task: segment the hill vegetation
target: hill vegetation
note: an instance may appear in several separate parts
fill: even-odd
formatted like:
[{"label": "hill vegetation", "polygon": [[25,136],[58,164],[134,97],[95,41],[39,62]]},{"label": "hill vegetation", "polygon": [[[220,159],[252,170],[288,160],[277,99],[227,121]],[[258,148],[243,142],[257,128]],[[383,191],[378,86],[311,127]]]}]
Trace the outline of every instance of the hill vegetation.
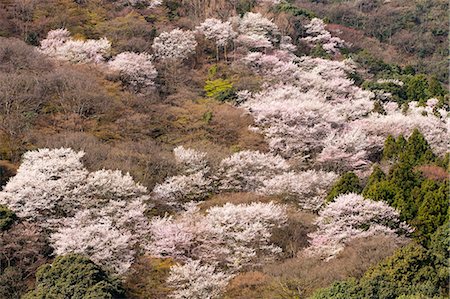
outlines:
[{"label": "hill vegetation", "polygon": [[98,0],[8,0],[0,5],[0,298],[446,298],[448,294],[448,203],[449,185],[447,61],[448,37],[447,3],[440,1],[296,1]]}]

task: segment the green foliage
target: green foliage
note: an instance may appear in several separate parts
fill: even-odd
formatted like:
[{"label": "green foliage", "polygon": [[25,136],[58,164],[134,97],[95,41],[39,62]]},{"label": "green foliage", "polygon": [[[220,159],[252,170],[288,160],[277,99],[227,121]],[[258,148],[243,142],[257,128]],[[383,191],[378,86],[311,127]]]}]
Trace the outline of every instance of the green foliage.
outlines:
[{"label": "green foliage", "polygon": [[420,74],[410,78],[406,83],[406,92],[407,96],[410,101],[419,101],[421,102],[426,100],[427,96],[428,82],[425,76],[421,74]]},{"label": "green foliage", "polygon": [[400,147],[401,152],[399,155],[399,161],[409,163],[412,165],[416,165],[434,162],[436,158],[432,151],[430,146],[424,137],[417,128],[416,128],[408,139],[406,146],[402,150]]},{"label": "green foliage", "polygon": [[337,282],[328,288],[317,291],[311,298],[318,299],[324,298],[331,299],[338,298],[361,299],[366,298],[393,299],[402,296],[408,296],[402,298],[444,298],[448,293],[448,286],[447,282],[448,274],[448,260],[449,256],[448,247],[450,240],[448,222],[438,229],[431,239],[431,243],[428,249],[417,244],[413,243],[399,250],[395,254],[373,268],[367,271],[360,280],[350,279],[345,281]]},{"label": "green foliage", "polygon": [[415,129],[407,141],[401,134],[396,140],[393,136],[389,135],[385,141],[384,145],[383,154],[383,159],[388,160],[398,160],[405,163],[408,163],[412,166],[428,163],[432,163],[436,160],[436,156],[432,152],[431,148],[425,138],[418,129]]},{"label": "green foliage", "polygon": [[14,223],[17,218],[16,214],[7,207],[8,206],[2,205],[0,203],[0,231],[3,231],[9,229],[13,223]]},{"label": "green foliage", "polygon": [[322,45],[317,45],[312,49],[311,50],[309,54],[310,56],[315,57],[327,59],[331,59],[333,57],[323,49]]},{"label": "green foliage", "polygon": [[364,82],[364,80],[361,75],[357,72],[352,72],[348,74],[348,78],[352,80],[353,80],[354,84],[361,87]]},{"label": "green foliage", "polygon": [[282,2],[275,7],[275,11],[279,13],[282,12],[290,13],[292,15],[297,17],[302,16],[311,19],[316,17],[316,14],[313,12],[299,7],[292,3],[286,2]]},{"label": "green foliage", "polygon": [[418,208],[416,217],[414,220],[414,224],[417,228],[419,240],[426,242],[427,241],[426,237],[431,235],[438,227],[444,223],[448,216],[448,189],[447,184],[438,183],[431,180],[425,180],[422,184],[420,189],[416,188],[413,193],[412,196],[417,204]]},{"label": "green foliage", "polygon": [[328,194],[325,200],[326,202],[330,202],[334,200],[337,196],[341,194],[352,193],[361,193],[362,189],[360,181],[356,174],[352,172],[348,172],[341,176],[341,177],[334,185]]},{"label": "green foliage", "polygon": [[[442,99],[447,93],[438,80],[434,76],[429,79],[423,74],[413,75],[405,75],[406,70],[396,69],[382,65],[382,69],[386,71],[389,75],[389,77],[397,78],[402,81],[405,85],[399,85],[392,82],[387,82],[381,83],[370,81],[365,81],[362,87],[371,91],[378,90],[382,90],[391,94],[393,100],[400,104],[402,104],[413,101],[417,101],[423,104],[429,99],[435,97]],[[376,73],[380,71],[373,71]]]},{"label": "green foliage", "polygon": [[181,2],[172,0],[166,0],[168,1],[164,1],[163,4],[166,8],[168,12],[167,13],[167,17],[170,19],[168,20],[173,20],[180,16],[179,15],[178,9],[180,8],[181,4]]},{"label": "green foliage", "polygon": [[437,80],[437,78],[433,76],[430,79],[428,82],[427,96],[430,98],[435,97],[441,97],[447,94],[448,92],[443,88],[441,83]]},{"label": "green foliage", "polygon": [[202,117],[203,121],[208,124],[210,123],[213,117],[213,113],[212,111],[208,111],[204,113]]},{"label": "green foliage", "polygon": [[205,85],[204,88],[204,92],[205,90],[207,96],[210,97],[214,98],[220,101],[223,101],[232,100],[236,98],[236,93],[232,82],[230,81],[232,80],[219,78],[220,79],[211,80],[207,80]]},{"label": "green foliage", "polygon": [[400,104],[404,103],[408,101],[408,99],[404,86],[401,86],[391,82],[381,83],[369,81],[367,81],[361,86],[365,89],[372,90],[370,91],[379,90],[383,90],[383,91],[391,94],[392,96],[392,100]]},{"label": "green foliage", "polygon": [[433,164],[436,160],[440,164],[445,163],[445,159],[438,159],[433,153],[429,145],[423,135],[416,128],[407,141],[401,135],[396,140],[391,135],[386,139],[383,154],[383,158],[395,162],[386,177],[379,167],[375,167],[363,191],[363,195],[374,200],[381,200],[386,202],[399,210],[402,219],[407,221],[416,228],[414,234],[417,240],[423,244],[427,244],[429,238],[436,228],[442,225],[447,217],[448,205],[447,195],[448,191],[447,180],[441,181],[435,181],[424,178],[420,172],[415,169],[419,165],[424,165]]},{"label": "green foliage", "polygon": [[399,153],[399,151],[396,140],[395,139],[392,135],[388,135],[388,136],[385,141],[383,151],[383,159],[389,160],[390,159],[397,158]]},{"label": "green foliage", "polygon": [[395,75],[401,73],[401,68],[396,65],[386,63],[382,60],[374,57],[368,50],[363,50],[351,55],[352,59],[366,69],[369,73],[374,75],[381,76],[382,74],[387,75]]},{"label": "green foliage", "polygon": [[98,266],[89,259],[83,256],[76,254],[69,254],[69,255],[57,257],[53,263],[44,265],[40,267],[36,275],[36,288],[32,291],[26,294],[23,299],[31,299],[70,298],[74,299],[103,298],[123,298],[124,293],[118,281],[111,278]]}]

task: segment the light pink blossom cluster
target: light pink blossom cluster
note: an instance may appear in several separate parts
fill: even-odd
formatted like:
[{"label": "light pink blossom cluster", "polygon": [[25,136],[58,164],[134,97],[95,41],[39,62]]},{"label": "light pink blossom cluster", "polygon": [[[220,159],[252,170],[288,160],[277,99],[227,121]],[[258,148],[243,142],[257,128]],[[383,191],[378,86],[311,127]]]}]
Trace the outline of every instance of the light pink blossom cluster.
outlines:
[{"label": "light pink blossom cluster", "polygon": [[173,61],[179,62],[187,59],[190,55],[194,54],[197,46],[197,42],[195,38],[194,32],[187,30],[182,30],[178,28],[168,32],[163,32],[157,37],[154,40],[152,47],[156,59],[164,62]]},{"label": "light pink blossom cluster", "polygon": [[144,88],[151,88],[155,85],[154,81],[158,74],[152,62],[152,56],[146,53],[141,53],[123,52],[114,57],[111,61],[108,62],[108,66],[114,71],[118,72],[122,81],[126,84],[130,85],[134,90],[138,91]]},{"label": "light pink blossom cluster", "polygon": [[96,262],[121,273],[127,270],[133,260],[138,242],[144,242],[149,223],[144,213],[148,207],[146,203],[149,199],[147,189],[134,181],[129,174],[123,174],[119,171],[103,170],[89,173],[84,167],[80,160],[85,153],[65,148],[58,149],[42,149],[25,153],[23,157],[23,161],[16,175],[9,181],[0,195],[0,203],[5,204],[21,217],[28,219],[49,230],[51,244],[57,254],[65,254],[71,252],[76,252],[88,255]]},{"label": "light pink blossom cluster", "polygon": [[236,37],[237,33],[233,29],[232,25],[230,21],[222,22],[221,20],[213,18],[209,18],[202,23],[196,27],[196,30],[204,35],[208,39],[214,41],[218,47],[225,47],[229,43]]},{"label": "light pink blossom cluster", "polygon": [[168,285],[175,290],[170,294],[170,298],[178,299],[195,298],[218,298],[227,285],[229,281],[234,275],[218,270],[214,265],[204,264],[197,260],[191,260],[182,265],[176,265],[172,267],[167,281]]},{"label": "light pink blossom cluster", "polygon": [[337,196],[334,202],[327,205],[324,209],[319,212],[319,216],[316,222],[318,229],[309,235],[311,245],[307,250],[308,254],[319,255],[325,258],[331,258],[344,248],[345,244],[356,238],[367,237],[382,234],[396,237],[406,236],[413,231],[406,223],[400,221],[398,212],[393,208],[381,201],[373,201],[353,193]]},{"label": "light pink blossom cluster", "polygon": [[105,38],[97,40],[90,39],[86,40],[76,40],[71,38],[69,30],[63,29],[56,29],[49,32],[46,39],[41,42],[40,50],[47,55],[54,58],[68,61],[74,63],[99,63],[104,61],[105,57],[109,52],[112,44]]},{"label": "light pink blossom cluster", "polygon": [[301,209],[316,211],[322,207],[324,203],[324,199],[332,185],[339,176],[335,172],[330,172],[311,170],[299,172],[287,172],[268,179],[263,182],[264,186],[258,190],[258,193],[265,195],[278,195],[288,201],[296,203]]},{"label": "light pink blossom cluster", "polygon": [[194,207],[189,207],[178,216],[154,217],[150,224],[150,232],[151,238],[147,248],[153,256],[162,257],[171,257],[181,261],[199,260],[204,263],[216,265],[223,269],[233,272],[245,267],[253,267],[273,258],[281,252],[280,248],[272,244],[270,240],[272,228],[283,226],[287,222],[286,208],[281,205],[271,203],[257,203],[236,205],[228,203],[221,207],[217,206],[208,209],[204,214]]},{"label": "light pink blossom cluster", "polygon": [[335,54],[339,53],[339,48],[343,47],[346,44],[345,41],[337,37],[333,37],[329,31],[325,29],[325,25],[322,19],[317,18],[313,18],[308,25],[306,25],[306,32],[309,36],[302,39],[307,42],[311,45],[321,45],[326,52],[330,53]]}]

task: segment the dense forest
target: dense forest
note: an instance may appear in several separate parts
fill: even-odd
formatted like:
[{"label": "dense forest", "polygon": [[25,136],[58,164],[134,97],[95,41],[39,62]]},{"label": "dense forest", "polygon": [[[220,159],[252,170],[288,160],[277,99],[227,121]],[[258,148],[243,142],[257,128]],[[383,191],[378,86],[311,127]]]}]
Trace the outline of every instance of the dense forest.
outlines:
[{"label": "dense forest", "polygon": [[0,0],[0,299],[50,299],[82,298],[267,299],[309,298],[362,299],[449,299],[449,181],[448,2],[440,0]]}]

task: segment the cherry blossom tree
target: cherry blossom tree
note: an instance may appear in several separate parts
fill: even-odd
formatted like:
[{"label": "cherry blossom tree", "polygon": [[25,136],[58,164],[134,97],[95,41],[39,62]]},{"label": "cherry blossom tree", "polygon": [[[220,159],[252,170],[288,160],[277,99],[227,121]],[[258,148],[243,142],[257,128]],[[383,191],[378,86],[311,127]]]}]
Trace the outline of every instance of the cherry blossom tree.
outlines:
[{"label": "cherry blossom tree", "polygon": [[196,172],[196,173],[185,175],[179,175],[167,178],[163,183],[157,184],[153,190],[153,198],[175,207],[180,207],[183,203],[194,200],[196,201],[203,200],[213,191],[211,184],[212,184],[212,180],[205,176],[205,173],[201,172]]},{"label": "cherry blossom tree", "polygon": [[154,81],[158,74],[156,70],[151,61],[152,57],[146,53],[140,53],[124,52],[119,54],[111,60],[108,64],[111,69],[118,72],[122,81],[132,87],[136,91],[146,88],[150,88],[154,87],[155,83]]},{"label": "cherry blossom tree", "polygon": [[316,222],[318,229],[309,235],[311,245],[307,250],[308,254],[320,255],[326,258],[332,257],[342,250],[346,243],[356,238],[367,237],[382,234],[393,236],[405,236],[413,231],[406,223],[400,221],[398,211],[383,202],[366,199],[359,195],[352,193],[337,196],[334,202],[327,205],[324,209],[319,212],[319,216]]},{"label": "cherry blossom tree", "polygon": [[193,149],[185,148],[182,146],[177,146],[173,151],[177,165],[183,169],[180,170],[184,173],[189,174],[194,173],[200,171],[205,171],[209,170],[208,166],[208,162],[206,159],[206,153],[201,152]]},{"label": "cherry blossom tree", "polygon": [[176,219],[172,216],[160,217],[153,217],[149,226],[149,232],[151,236],[151,242],[148,243],[146,249],[155,256],[160,257],[171,257],[180,261],[184,261],[189,258],[189,254],[195,245],[196,231],[194,221],[198,218],[195,213],[185,212]]},{"label": "cherry blossom tree", "polygon": [[286,200],[295,202],[303,209],[316,211],[321,208],[324,203],[324,199],[333,183],[338,179],[338,174],[331,172],[308,170],[309,171],[297,172],[287,172],[268,179],[263,182],[264,186],[259,189],[258,192],[264,195],[280,195]]},{"label": "cherry blossom tree", "polygon": [[448,133],[448,112],[440,108],[436,114],[432,105],[434,101],[431,101],[429,106],[422,107],[416,102],[410,102],[408,110],[405,112],[395,103],[389,103],[385,104],[386,114],[371,113],[368,117],[355,120],[348,125],[359,128],[365,132],[365,134],[371,136],[379,146],[383,145],[384,141],[388,135],[398,136],[400,135],[409,136],[415,128],[419,129],[425,137],[435,153],[444,154],[448,151],[447,137]]},{"label": "cherry blossom tree", "polygon": [[63,44],[71,39],[71,35],[69,31],[67,29],[61,28],[62,29],[57,29],[49,31],[47,34],[47,38],[41,41],[41,44],[40,49],[48,54],[50,54],[56,52],[56,49],[62,46]]},{"label": "cherry blossom tree", "polygon": [[84,168],[80,160],[85,153],[65,148],[59,149],[42,149],[25,153],[23,159],[16,176],[11,179],[0,194],[0,201],[16,212],[19,216],[33,221],[37,224],[48,229],[52,245],[58,254],[64,254],[72,252],[83,253],[89,255],[99,263],[112,268],[116,271],[122,273],[131,265],[139,241],[145,243],[149,225],[144,212],[148,207],[147,203],[149,199],[147,189],[134,181],[129,174],[123,174],[119,171],[107,170],[102,170],[90,173]]},{"label": "cherry blossom tree", "polygon": [[265,180],[279,174],[283,173],[289,169],[289,165],[282,157],[269,154],[262,153],[258,151],[251,151],[247,150],[236,153],[222,161],[220,165],[219,175],[220,179],[220,190],[227,191],[255,191],[262,186]]},{"label": "cherry blossom tree", "polygon": [[163,183],[157,184],[153,190],[153,198],[157,200],[162,201],[167,204],[180,208],[182,204],[193,200],[197,201],[205,199],[213,191],[212,180],[209,176],[210,172],[206,158],[206,154],[192,149],[187,149],[182,146],[180,146],[174,149],[174,154],[176,163],[180,167],[181,173],[178,175],[167,178]]},{"label": "cherry blossom tree", "polygon": [[371,154],[381,151],[383,147],[376,140],[370,136],[366,135],[364,131],[357,127],[351,127],[350,130],[339,133],[333,132],[324,139],[324,147],[320,154],[316,157],[318,162],[336,168],[337,165],[343,171],[352,170],[362,168],[366,168],[372,163],[368,159]]},{"label": "cherry blossom tree", "polygon": [[200,222],[198,239],[201,245],[198,248],[198,255],[201,260],[217,263],[225,266],[230,269],[238,270],[246,267],[252,267],[260,265],[272,259],[283,251],[280,248],[270,243],[271,230],[275,228],[284,226],[287,220],[286,206],[271,203],[257,203],[236,205],[228,203],[220,207],[216,206],[208,209],[206,214]]},{"label": "cherry blossom tree", "polygon": [[70,37],[70,33],[65,29],[58,29],[56,30],[49,31],[47,38],[42,41],[40,49],[43,53],[57,59],[66,60],[73,63],[98,63],[103,62],[105,57],[109,52],[112,44],[105,38],[97,40],[87,39],[89,40],[75,40]]},{"label": "cherry blossom tree", "polygon": [[149,9],[154,8],[161,5],[163,1],[159,0],[125,0],[128,4],[134,7],[144,6],[148,8]]},{"label": "cherry blossom tree", "polygon": [[283,205],[271,203],[257,203],[236,205],[228,203],[221,207],[213,207],[207,210],[204,215],[196,208],[189,208],[176,218],[170,216],[162,217],[155,217],[151,222],[151,237],[148,248],[151,254],[158,257],[172,257],[178,260],[185,261],[192,259],[219,266],[224,269],[235,271],[245,267],[255,266],[271,259],[281,252],[281,249],[270,242],[272,228],[281,227],[287,222],[286,209]]},{"label": "cherry blossom tree", "polygon": [[159,36],[155,38],[152,47],[154,52],[155,58],[164,62],[173,61],[180,62],[186,59],[191,55],[195,53],[195,49],[197,45],[197,41],[195,40],[195,36],[192,31],[188,31],[182,30],[177,28],[169,32],[162,32]]},{"label": "cherry blossom tree", "polygon": [[88,210],[77,213],[73,218],[67,218],[62,227],[52,234],[50,238],[51,245],[55,248],[56,255],[64,255],[68,253],[81,253],[90,257],[93,261],[107,269],[111,268],[118,273],[123,273],[130,267],[134,259],[134,251],[133,246],[136,242],[132,242],[132,235],[128,232],[118,230],[113,224],[112,219],[106,218],[94,219]]},{"label": "cherry blossom tree", "polygon": [[225,52],[225,60],[226,58],[226,48],[229,43],[236,37],[237,33],[233,29],[230,21],[224,22],[220,20],[213,18],[209,18],[202,23],[196,27],[196,30],[201,33],[209,40],[213,40],[216,45],[216,49],[217,61],[219,58],[219,48],[223,48]]},{"label": "cherry blossom tree", "polygon": [[238,22],[238,31],[239,35],[237,36],[236,43],[245,47],[249,49],[269,49],[274,48],[275,44],[279,43],[281,35],[279,30],[277,26],[270,20],[264,17],[259,13],[248,12],[241,18],[234,19],[237,24]]},{"label": "cherry blossom tree", "polygon": [[72,215],[80,206],[79,188],[86,180],[88,172],[84,167],[80,160],[84,156],[84,152],[74,152],[73,150],[65,148],[58,149],[42,149],[27,152],[23,155],[21,164],[17,171],[16,176],[12,177],[4,188],[0,193],[0,203],[4,204],[14,211],[18,216],[32,220],[34,222],[46,225],[59,218]]},{"label": "cherry blossom tree", "polygon": [[280,32],[277,26],[270,20],[264,17],[259,13],[247,12],[239,21],[238,30],[240,34],[249,35],[255,35],[264,36],[268,38],[272,42],[278,42],[280,39]]},{"label": "cherry blossom tree", "polygon": [[335,54],[339,52],[338,48],[345,46],[345,41],[337,37],[333,37],[330,32],[325,29],[325,25],[322,19],[317,18],[313,18],[309,24],[305,26],[306,28],[306,33],[310,35],[302,39],[309,43],[313,45],[320,44],[326,52]]},{"label": "cherry blossom tree", "polygon": [[203,264],[199,261],[190,261],[182,265],[177,265],[172,267],[167,281],[169,285],[174,289],[170,297],[176,299],[201,298],[217,298],[225,288],[233,275],[223,272],[217,270],[213,265]]}]

